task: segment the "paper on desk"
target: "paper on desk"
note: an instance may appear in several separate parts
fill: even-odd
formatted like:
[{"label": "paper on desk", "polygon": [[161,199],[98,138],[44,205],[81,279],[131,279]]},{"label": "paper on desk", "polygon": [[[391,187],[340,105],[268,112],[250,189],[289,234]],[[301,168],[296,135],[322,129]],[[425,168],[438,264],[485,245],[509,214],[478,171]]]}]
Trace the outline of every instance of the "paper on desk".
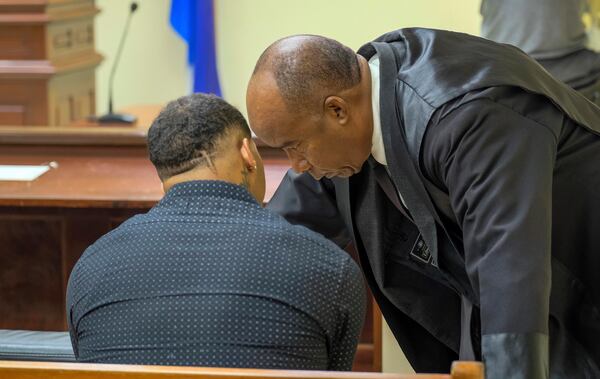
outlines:
[{"label": "paper on desk", "polygon": [[0,165],[0,181],[30,181],[34,180],[49,170],[51,168],[47,165]]}]

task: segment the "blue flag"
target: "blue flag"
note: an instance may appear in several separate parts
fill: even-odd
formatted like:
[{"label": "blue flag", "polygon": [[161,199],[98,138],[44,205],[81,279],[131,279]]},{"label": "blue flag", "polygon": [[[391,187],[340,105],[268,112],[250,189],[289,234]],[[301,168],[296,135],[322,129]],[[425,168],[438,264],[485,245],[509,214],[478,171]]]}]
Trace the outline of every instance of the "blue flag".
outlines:
[{"label": "blue flag", "polygon": [[171,24],[175,30],[188,44],[188,57],[189,63],[194,67],[193,90],[195,92],[213,93],[220,96],[221,94],[216,63],[215,35],[214,24],[214,13],[213,0],[172,0],[171,7],[170,20]]}]

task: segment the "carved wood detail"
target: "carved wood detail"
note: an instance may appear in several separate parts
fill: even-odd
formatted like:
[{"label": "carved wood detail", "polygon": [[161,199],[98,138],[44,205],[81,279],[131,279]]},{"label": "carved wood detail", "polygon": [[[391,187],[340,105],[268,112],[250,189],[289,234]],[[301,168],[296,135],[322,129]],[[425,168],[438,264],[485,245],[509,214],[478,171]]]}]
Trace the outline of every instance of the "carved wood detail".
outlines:
[{"label": "carved wood detail", "polygon": [[[9,85],[16,90],[21,96],[11,102],[4,101],[0,92],[0,106],[22,106],[23,116],[13,113],[0,115],[0,125],[41,125],[46,126],[69,125],[73,120],[91,115],[95,110],[95,79],[94,71],[103,59],[95,50],[93,25],[94,17],[99,11],[95,6],[93,0],[0,0],[0,90]],[[31,92],[27,90],[34,86],[44,85],[44,92]]]}]

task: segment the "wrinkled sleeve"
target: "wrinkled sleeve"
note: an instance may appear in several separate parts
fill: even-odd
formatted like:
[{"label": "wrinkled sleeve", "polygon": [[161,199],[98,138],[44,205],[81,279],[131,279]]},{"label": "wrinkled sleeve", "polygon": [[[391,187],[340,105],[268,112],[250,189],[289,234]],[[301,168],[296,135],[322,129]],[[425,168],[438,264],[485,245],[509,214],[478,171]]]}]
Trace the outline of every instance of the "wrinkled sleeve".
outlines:
[{"label": "wrinkled sleeve", "polygon": [[548,377],[548,326],[551,271],[552,177],[558,138],[551,129],[491,100],[476,100],[455,110],[433,127],[441,133],[435,133],[428,145],[436,150],[436,157],[427,164],[446,188],[459,226],[462,230],[466,268],[472,285],[479,297],[482,335],[481,346],[488,379],[514,378],[535,379]]},{"label": "wrinkled sleeve", "polygon": [[299,174],[290,169],[286,174],[275,193],[267,205],[267,208],[281,215],[290,223],[302,225],[321,234],[343,248],[350,243],[351,239],[337,208],[333,183],[325,178],[319,181],[314,179],[307,173]]}]

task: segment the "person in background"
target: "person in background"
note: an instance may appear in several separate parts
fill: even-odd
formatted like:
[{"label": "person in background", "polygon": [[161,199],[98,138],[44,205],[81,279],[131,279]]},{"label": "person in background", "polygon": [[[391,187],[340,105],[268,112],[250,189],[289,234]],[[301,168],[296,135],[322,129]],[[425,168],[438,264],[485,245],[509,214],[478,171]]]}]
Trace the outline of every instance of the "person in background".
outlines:
[{"label": "person in background", "polygon": [[587,0],[482,0],[481,7],[482,22],[480,35],[493,41],[510,44],[518,47],[535,59],[555,77],[582,93],[595,103],[600,104],[600,54],[587,47],[588,36],[583,20],[584,12],[591,11],[592,4]]},{"label": "person in background", "polygon": [[214,95],[194,94],[169,103],[152,124],[148,133],[149,156],[163,182],[165,197],[147,213],[131,218],[89,247],[76,264],[70,276],[67,292],[67,317],[74,352],[78,360],[84,362],[165,365],[184,365],[286,369],[350,370],[364,318],[366,295],[360,270],[349,255],[321,236],[303,227],[291,225],[281,217],[261,206],[265,193],[265,177],[263,164],[245,119],[237,109]]}]

